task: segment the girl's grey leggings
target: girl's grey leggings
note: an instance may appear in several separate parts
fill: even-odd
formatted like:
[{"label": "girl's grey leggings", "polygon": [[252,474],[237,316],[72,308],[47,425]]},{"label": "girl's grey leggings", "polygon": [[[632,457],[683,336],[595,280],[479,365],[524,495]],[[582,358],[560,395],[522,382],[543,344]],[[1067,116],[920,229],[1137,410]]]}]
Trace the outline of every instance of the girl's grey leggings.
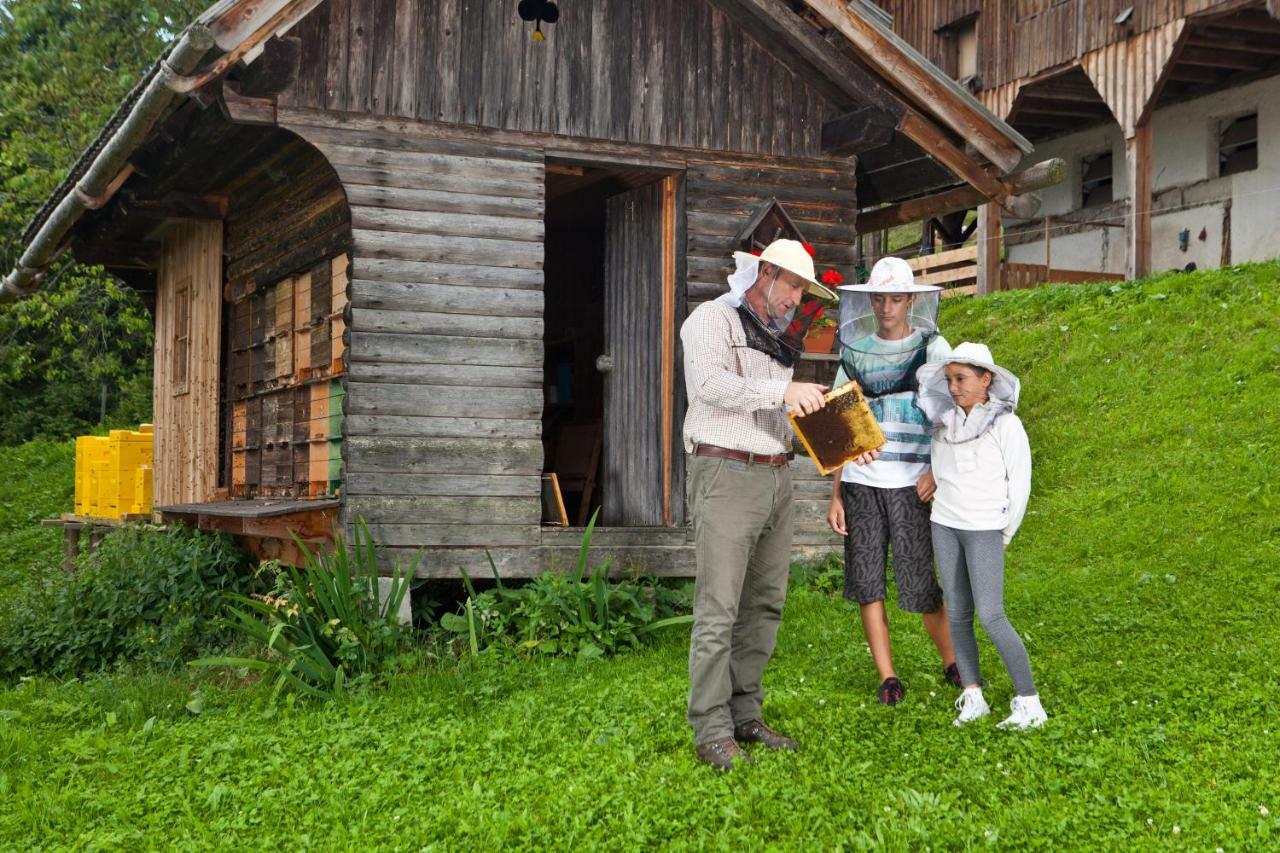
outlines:
[{"label": "girl's grey leggings", "polygon": [[999,652],[1019,696],[1035,695],[1036,691],[1025,646],[1005,615],[1003,604],[1004,567],[1003,533],[998,530],[967,531],[931,523],[933,546],[948,613],[950,633],[961,678],[966,685],[980,683],[978,650],[973,621],[975,606],[979,621]]}]

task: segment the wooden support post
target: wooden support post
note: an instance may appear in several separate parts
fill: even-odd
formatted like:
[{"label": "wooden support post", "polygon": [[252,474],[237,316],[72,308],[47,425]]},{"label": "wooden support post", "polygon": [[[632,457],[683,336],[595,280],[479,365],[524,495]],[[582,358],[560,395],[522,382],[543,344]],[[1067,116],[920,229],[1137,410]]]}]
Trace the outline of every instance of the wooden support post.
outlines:
[{"label": "wooden support post", "polygon": [[73,572],[79,552],[82,526],[78,524],[66,523],[64,527],[64,554],[63,571],[67,573]]},{"label": "wooden support post", "polygon": [[1152,195],[1151,156],[1151,126],[1149,121],[1136,126],[1132,137],[1126,139],[1126,186],[1128,201],[1128,214],[1126,220],[1126,277],[1130,279],[1140,278],[1149,274],[1151,270],[1151,217]]},{"label": "wooden support post", "polygon": [[673,443],[675,392],[675,355],[676,245],[676,198],[678,179],[674,176],[668,176],[663,181],[662,213],[661,306],[661,338],[660,377],[662,408],[660,461],[662,466],[662,512],[663,524],[668,527],[673,525],[672,501]]},{"label": "wooden support post", "polygon": [[1001,289],[1000,272],[1000,253],[1002,238],[1001,227],[1002,223],[1000,207],[992,202],[978,206],[977,225],[977,271],[976,294],[983,295]]},{"label": "wooden support post", "polygon": [[1046,276],[1051,278],[1051,235],[1050,231],[1051,217],[1046,215],[1043,220],[1043,227],[1045,250],[1045,262]]}]

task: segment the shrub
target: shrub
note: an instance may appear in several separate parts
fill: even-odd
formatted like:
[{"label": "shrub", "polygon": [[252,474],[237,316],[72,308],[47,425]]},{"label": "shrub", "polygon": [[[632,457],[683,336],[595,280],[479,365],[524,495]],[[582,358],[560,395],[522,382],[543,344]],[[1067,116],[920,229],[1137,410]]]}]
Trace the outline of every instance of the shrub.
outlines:
[{"label": "shrub", "polygon": [[248,589],[247,557],[227,536],[203,533],[176,526],[165,530],[132,527],[109,533],[94,551],[81,554],[74,575],[55,574],[33,582],[30,591],[18,597],[0,617],[0,676],[10,677],[36,672],[69,675],[123,662],[135,662],[164,669],[174,668],[193,655],[208,652],[223,645],[229,635],[217,624],[224,591]]},{"label": "shrub", "polygon": [[671,588],[653,580],[611,582],[607,578],[609,563],[600,564],[587,578],[586,567],[591,538],[596,520],[593,516],[584,534],[574,574],[544,573],[519,588],[503,585],[495,568],[496,588],[478,594],[464,571],[463,575],[469,594],[459,613],[447,614],[441,619],[442,628],[464,639],[471,653],[520,651],[592,659],[639,646],[646,636],[662,628],[692,622],[689,584]]},{"label": "shrub", "polygon": [[225,666],[244,667],[274,674],[276,694],[289,685],[312,697],[327,699],[343,692],[349,685],[365,683],[405,661],[410,632],[398,621],[398,614],[417,564],[417,558],[406,573],[395,569],[386,601],[380,601],[376,552],[363,518],[357,521],[350,549],[340,535],[329,553],[314,553],[295,538],[305,557],[305,567],[275,566],[275,581],[269,594],[251,596],[230,593],[226,623],[261,647],[265,653],[259,658],[215,657],[193,661],[192,666]]},{"label": "shrub", "polygon": [[832,595],[842,593],[844,581],[844,562],[842,554],[833,552],[822,558],[807,562],[793,564],[791,568],[791,580],[793,585],[806,587],[823,594]]}]

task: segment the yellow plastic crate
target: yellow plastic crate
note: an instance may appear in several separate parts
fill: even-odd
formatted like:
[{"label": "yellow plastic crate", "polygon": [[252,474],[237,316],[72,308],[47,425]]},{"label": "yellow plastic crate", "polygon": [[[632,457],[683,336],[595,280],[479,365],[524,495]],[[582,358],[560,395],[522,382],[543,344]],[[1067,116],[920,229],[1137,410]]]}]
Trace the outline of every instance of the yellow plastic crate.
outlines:
[{"label": "yellow plastic crate", "polygon": [[107,437],[79,436],[76,442],[75,508],[78,515],[96,518],[118,518],[126,514],[146,514],[151,512],[153,496],[153,434],[151,425],[145,424],[138,430],[112,430]]}]

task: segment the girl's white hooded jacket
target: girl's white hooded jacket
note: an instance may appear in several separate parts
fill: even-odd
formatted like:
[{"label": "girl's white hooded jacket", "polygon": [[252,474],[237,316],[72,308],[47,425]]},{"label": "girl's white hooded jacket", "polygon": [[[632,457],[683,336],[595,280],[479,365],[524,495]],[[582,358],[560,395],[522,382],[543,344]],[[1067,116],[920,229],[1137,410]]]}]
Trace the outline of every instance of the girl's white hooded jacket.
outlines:
[{"label": "girl's white hooded jacket", "polygon": [[1032,462],[1028,438],[1021,422],[1008,402],[994,399],[973,407],[968,415],[958,406],[940,414],[932,445],[932,470],[937,485],[931,516],[933,522],[960,530],[1002,530],[1004,544],[1010,543],[1024,517],[1030,493]]}]

